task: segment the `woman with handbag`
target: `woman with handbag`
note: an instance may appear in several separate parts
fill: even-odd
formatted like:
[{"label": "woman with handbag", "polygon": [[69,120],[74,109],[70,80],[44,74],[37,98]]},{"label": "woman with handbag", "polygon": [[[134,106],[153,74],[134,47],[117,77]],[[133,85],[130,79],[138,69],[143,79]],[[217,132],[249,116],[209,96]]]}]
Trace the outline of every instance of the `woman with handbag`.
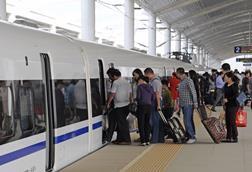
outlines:
[{"label": "woman with handbag", "polygon": [[154,102],[155,96],[154,91],[151,85],[148,84],[148,78],[144,77],[145,76],[140,76],[138,80],[137,95],[136,99],[137,101],[138,109],[137,107],[137,112],[138,124],[139,128],[141,145],[143,146],[151,144],[150,143],[150,134],[151,130],[150,123],[151,108],[151,104]]},{"label": "woman with handbag", "polygon": [[238,141],[238,132],[236,124],[236,114],[238,110],[239,106],[238,101],[237,103],[237,98],[239,91],[238,84],[234,81],[236,81],[236,79],[233,72],[229,71],[231,72],[227,72],[224,76],[224,80],[226,83],[224,86],[224,100],[225,106],[224,104],[225,110],[225,119],[227,131],[227,135],[226,140],[225,140],[222,142],[237,143]]}]

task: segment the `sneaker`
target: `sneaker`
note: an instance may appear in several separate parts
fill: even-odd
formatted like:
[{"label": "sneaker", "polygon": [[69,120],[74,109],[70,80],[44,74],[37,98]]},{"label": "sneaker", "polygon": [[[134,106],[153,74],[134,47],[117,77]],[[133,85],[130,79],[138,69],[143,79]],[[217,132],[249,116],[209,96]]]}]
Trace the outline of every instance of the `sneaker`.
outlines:
[{"label": "sneaker", "polygon": [[238,143],[238,138],[233,138],[235,139],[231,139],[231,143]]},{"label": "sneaker", "polygon": [[140,146],[146,146],[148,144],[144,143],[141,143]]},{"label": "sneaker", "polygon": [[192,144],[196,142],[196,139],[190,139],[186,142],[188,144]]},{"label": "sneaker", "polygon": [[146,145],[150,145],[150,142],[146,142]]}]

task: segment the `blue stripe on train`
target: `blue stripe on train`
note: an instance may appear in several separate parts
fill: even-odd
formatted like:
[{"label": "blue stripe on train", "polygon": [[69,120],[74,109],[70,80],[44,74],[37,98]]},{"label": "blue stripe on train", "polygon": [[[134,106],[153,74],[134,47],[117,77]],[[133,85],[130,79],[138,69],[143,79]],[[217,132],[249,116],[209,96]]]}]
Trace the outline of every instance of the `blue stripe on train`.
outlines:
[{"label": "blue stripe on train", "polygon": [[101,127],[102,125],[102,121],[98,122],[93,124],[93,130],[94,130]]},{"label": "blue stripe on train", "polygon": [[[18,159],[19,159],[23,157],[39,151],[45,149],[46,145],[46,142],[44,141],[32,145],[18,150],[17,150],[0,156],[0,166],[2,165]],[[58,144],[65,141],[81,135],[88,133],[88,127],[84,127],[75,131],[64,134],[56,137],[54,141],[55,141],[55,144]],[[93,124],[93,130],[102,126],[102,122],[101,121]]]},{"label": "blue stripe on train", "polygon": [[36,152],[41,150],[45,148],[46,144],[46,142],[44,141],[21,149],[15,151],[4,155],[0,156],[0,165],[2,165],[9,162],[13,161],[28,155]]},{"label": "blue stripe on train", "polygon": [[88,127],[84,127],[84,128],[79,129],[75,131],[70,132],[56,137],[54,141],[55,144],[58,144],[65,141],[73,138],[83,134],[88,133],[88,129],[89,131]]}]

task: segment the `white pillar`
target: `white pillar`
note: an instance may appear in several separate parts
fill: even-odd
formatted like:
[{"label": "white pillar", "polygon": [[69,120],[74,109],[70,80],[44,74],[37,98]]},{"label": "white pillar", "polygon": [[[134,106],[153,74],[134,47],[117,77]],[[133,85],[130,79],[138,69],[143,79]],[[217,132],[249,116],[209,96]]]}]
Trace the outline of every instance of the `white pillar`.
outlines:
[{"label": "white pillar", "polygon": [[164,41],[166,41],[166,43],[164,45],[164,49],[163,56],[169,58],[171,53],[171,29],[170,25],[166,24],[167,29],[164,31]]},{"label": "white pillar", "polygon": [[134,48],[134,0],[125,0],[124,3],[125,14],[124,15],[124,46],[126,49],[130,49]]},{"label": "white pillar", "polygon": [[200,65],[200,54],[201,56],[200,52],[200,48],[201,47],[197,46],[197,64]]},{"label": "white pillar", "polygon": [[151,55],[156,56],[156,18],[155,14],[151,13],[149,13],[148,22],[148,47],[147,54]]},{"label": "white pillar", "polygon": [[204,49],[202,47],[200,50],[200,65],[203,65],[204,53]]},{"label": "white pillar", "polygon": [[0,0],[0,20],[7,20],[6,9],[6,0]]},{"label": "white pillar", "polygon": [[181,47],[181,52],[186,53],[188,53],[188,37],[187,39],[185,35],[183,35],[181,41],[181,45],[182,49]]},{"label": "white pillar", "polygon": [[57,32],[57,29],[55,25],[51,25],[50,30],[50,32],[55,33]]},{"label": "white pillar", "polygon": [[94,41],[95,39],[95,0],[81,0],[81,39],[88,41]]},{"label": "white pillar", "polygon": [[175,43],[175,51],[177,52],[181,52],[181,33],[177,31],[176,30]]},{"label": "white pillar", "polygon": [[208,59],[209,57],[207,51],[205,54],[205,66],[209,67],[208,66]]}]

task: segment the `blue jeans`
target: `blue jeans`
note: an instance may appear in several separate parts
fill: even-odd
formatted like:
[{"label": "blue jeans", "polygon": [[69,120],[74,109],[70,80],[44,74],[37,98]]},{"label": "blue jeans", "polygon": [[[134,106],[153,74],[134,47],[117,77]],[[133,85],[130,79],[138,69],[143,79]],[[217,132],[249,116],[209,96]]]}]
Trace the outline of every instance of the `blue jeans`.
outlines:
[{"label": "blue jeans", "polygon": [[163,125],[159,114],[155,107],[152,107],[150,120],[151,132],[151,143],[164,143],[164,136]]},{"label": "blue jeans", "polygon": [[184,120],[184,123],[187,137],[190,139],[195,139],[195,127],[193,119],[193,110],[194,110],[192,105],[185,105],[187,106],[183,106],[182,108]]}]

